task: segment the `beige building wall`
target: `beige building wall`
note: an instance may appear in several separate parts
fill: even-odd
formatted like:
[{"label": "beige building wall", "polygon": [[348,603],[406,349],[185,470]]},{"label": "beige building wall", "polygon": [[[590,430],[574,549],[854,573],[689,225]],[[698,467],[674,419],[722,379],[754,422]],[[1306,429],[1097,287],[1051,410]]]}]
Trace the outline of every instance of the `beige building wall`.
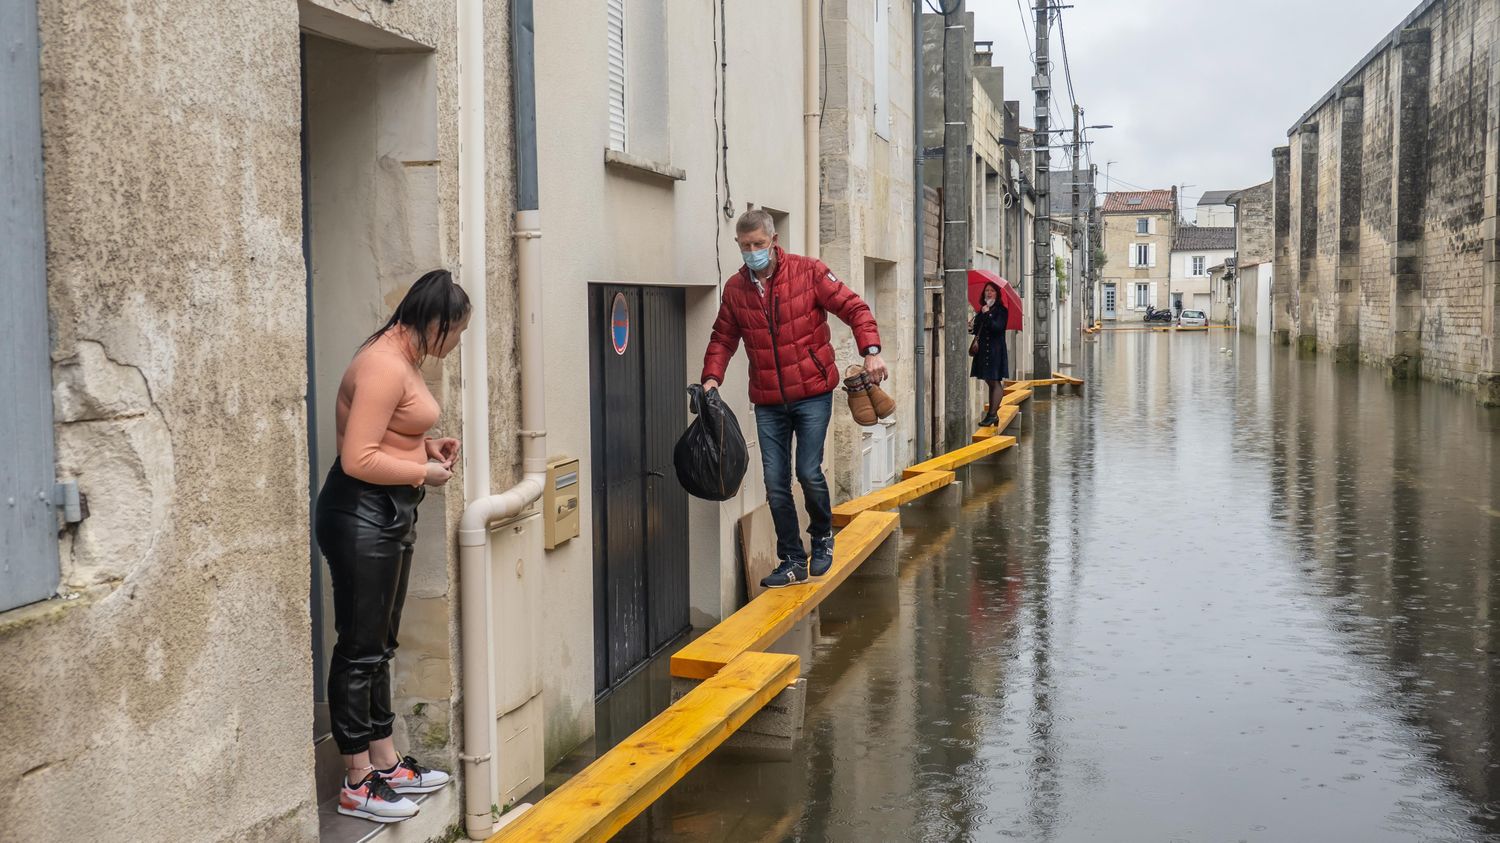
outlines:
[{"label": "beige building wall", "polygon": [[[727,86],[723,92],[728,148],[727,181],[717,175],[720,135],[713,131],[717,77],[714,6],[647,0],[626,1],[628,163],[605,163],[609,139],[605,4],[583,0],[550,0],[536,5],[538,133],[549,449],[581,458],[580,537],[546,554],[545,604],[538,608],[546,709],[546,757],[550,765],[594,732],[594,557],[588,307],[591,284],[676,286],[686,289],[686,354],[680,365],[683,387],[698,380],[722,281],[742,264],[733,237],[733,218],[752,204],[787,213],[780,228],[781,244],[795,253],[803,246],[801,6],[793,3],[766,8],[727,5]],[[751,467],[739,497],[722,504],[689,499],[690,609],[694,626],[709,626],[738,606],[735,535],[736,519],[765,501],[753,412],[747,400],[745,356],[737,354],[723,388],[750,443]],[[777,61],[765,61],[765,47],[780,44]]]},{"label": "beige building wall", "polygon": [[[420,270],[457,266],[457,86],[455,5],[428,0],[366,5],[333,0],[194,6],[172,3],[100,8],[81,18],[69,3],[40,3],[49,293],[59,476],[75,478],[89,501],[89,518],[61,535],[63,597],[0,614],[0,733],[6,836],[19,840],[313,840],[319,831],[315,804],[309,483],[327,464],[309,464],[307,286],[304,244],[300,34],[322,35],[308,56],[310,125],[344,147],[341,161],[330,145],[309,149],[311,215],[352,239],[314,238],[314,265],[315,333],[329,340],[312,367],[319,411],[332,412],[326,385]],[[460,476],[423,508],[422,539],[396,663],[397,742],[438,766],[452,767],[457,752],[453,524],[462,505]],[[511,310],[508,49],[493,49],[487,61],[490,120],[491,293],[497,382],[508,381]],[[457,354],[428,374],[443,408],[442,432],[461,436]],[[456,801],[424,813],[422,828],[435,835],[458,818]],[[495,462],[503,483],[516,449],[510,436],[496,435]],[[488,15],[489,44],[508,44],[503,4]],[[514,401],[501,397],[494,408],[496,429],[514,429]]]},{"label": "beige building wall", "polygon": [[[1136,286],[1145,285],[1148,304],[1159,309],[1168,307],[1170,300],[1169,292],[1171,245],[1174,235],[1173,215],[1167,211],[1156,212],[1102,213],[1106,262],[1100,271],[1101,285],[1115,284],[1117,293],[1116,322],[1136,322],[1144,320],[1145,307],[1137,307]],[[1156,266],[1130,267],[1130,249],[1137,243],[1155,245]],[[1154,219],[1154,233],[1137,234],[1137,221],[1141,218]]]}]

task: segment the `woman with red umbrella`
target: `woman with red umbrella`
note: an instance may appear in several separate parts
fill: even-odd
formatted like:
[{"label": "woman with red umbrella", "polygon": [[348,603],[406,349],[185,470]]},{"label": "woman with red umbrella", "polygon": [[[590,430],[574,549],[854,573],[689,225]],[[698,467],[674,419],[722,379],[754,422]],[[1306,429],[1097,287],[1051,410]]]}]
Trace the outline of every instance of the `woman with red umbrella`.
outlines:
[{"label": "woman with red umbrella", "polygon": [[987,415],[980,422],[981,427],[997,425],[997,414],[1003,394],[1003,380],[1009,376],[1008,357],[1005,334],[1010,315],[1001,293],[1000,284],[986,279],[980,292],[977,313],[971,325],[971,333],[975,336],[969,349],[972,357],[971,377],[983,379],[990,388],[989,409]]}]

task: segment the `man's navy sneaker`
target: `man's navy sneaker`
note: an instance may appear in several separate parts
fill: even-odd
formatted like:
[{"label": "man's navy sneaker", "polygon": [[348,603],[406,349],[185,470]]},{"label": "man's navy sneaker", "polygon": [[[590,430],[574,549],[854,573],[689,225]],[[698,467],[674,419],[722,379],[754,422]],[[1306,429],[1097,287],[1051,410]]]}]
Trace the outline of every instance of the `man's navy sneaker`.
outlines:
[{"label": "man's navy sneaker", "polygon": [[763,579],[761,583],[762,587],[769,589],[780,588],[806,582],[808,578],[808,566],[801,560],[790,559],[784,561],[769,575]]},{"label": "man's navy sneaker", "polygon": [[811,541],[812,547],[810,570],[811,576],[820,577],[828,573],[833,563],[834,542],[833,535],[820,537],[814,536]]}]

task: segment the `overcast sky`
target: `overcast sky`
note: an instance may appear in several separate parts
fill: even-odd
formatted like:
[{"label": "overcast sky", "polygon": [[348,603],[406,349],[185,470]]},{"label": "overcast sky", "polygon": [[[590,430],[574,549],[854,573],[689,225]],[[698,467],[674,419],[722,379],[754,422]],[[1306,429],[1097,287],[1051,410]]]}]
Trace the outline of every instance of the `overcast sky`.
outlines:
[{"label": "overcast sky", "polygon": [[[1271,148],[1287,143],[1286,130],[1419,4],[1415,0],[1066,0],[1074,7],[1061,11],[1075,94],[1089,124],[1113,124],[1113,129],[1092,132],[1092,159],[1103,178],[1109,160],[1114,189],[1159,188],[1186,184],[1184,205],[1191,207],[1204,190],[1244,188],[1271,178]],[[1022,101],[1023,124],[1030,126],[1034,0],[967,0],[976,18],[976,40],[993,40],[996,64],[1006,67],[1006,99]],[[1071,129],[1070,107],[1061,62],[1061,42],[1054,27],[1052,38],[1054,100]],[[1054,157],[1054,167],[1066,167],[1066,158]],[[1023,35],[1021,6],[1027,11]]]}]

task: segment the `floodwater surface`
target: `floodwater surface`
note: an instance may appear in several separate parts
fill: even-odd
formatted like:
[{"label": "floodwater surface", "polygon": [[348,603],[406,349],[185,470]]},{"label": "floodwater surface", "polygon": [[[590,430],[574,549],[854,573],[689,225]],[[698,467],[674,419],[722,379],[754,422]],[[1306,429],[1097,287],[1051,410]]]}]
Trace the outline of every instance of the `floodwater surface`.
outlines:
[{"label": "floodwater surface", "polygon": [[[619,836],[623,840],[676,841],[1235,841],[1481,840],[1500,835],[1500,760],[1494,757],[1500,718],[1500,633],[1490,600],[1500,592],[1500,412],[1479,408],[1472,395],[1434,384],[1390,384],[1374,369],[1343,366],[1217,331],[1204,334],[1106,333],[1084,347],[1078,371],[1089,383],[1083,392],[1040,390],[1024,407],[1019,446],[964,473],[962,496],[904,508],[898,577],[851,580],[824,605],[808,685],[805,732],[788,761],[716,752]],[[629,732],[669,702],[663,661],[600,704],[597,740],[563,765],[554,780]]]}]

